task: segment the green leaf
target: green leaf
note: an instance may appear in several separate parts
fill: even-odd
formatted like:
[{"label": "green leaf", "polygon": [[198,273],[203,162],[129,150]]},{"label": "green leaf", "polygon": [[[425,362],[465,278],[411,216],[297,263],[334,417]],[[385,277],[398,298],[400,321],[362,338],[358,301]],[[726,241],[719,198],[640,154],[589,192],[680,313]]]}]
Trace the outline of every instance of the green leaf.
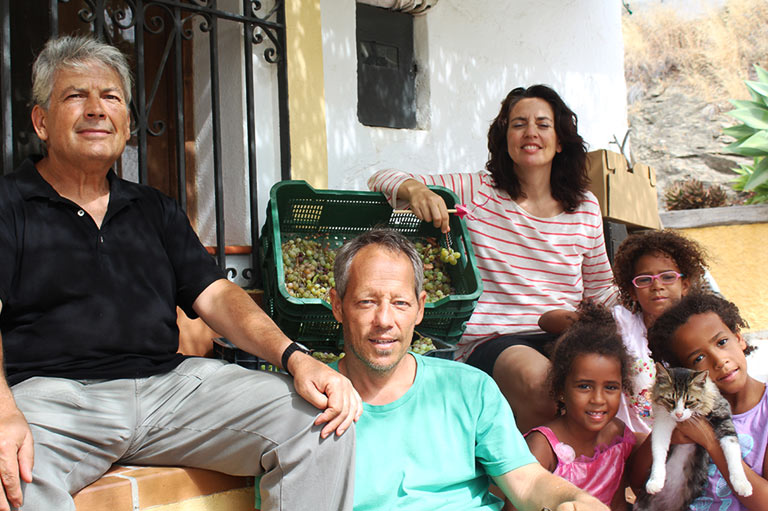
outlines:
[{"label": "green leaf", "polygon": [[729,111],[728,114],[733,117],[741,121],[748,126],[757,129],[763,130],[768,129],[768,108],[756,108],[753,107],[749,108],[742,108]]},{"label": "green leaf", "polygon": [[763,97],[768,97],[768,83],[759,82],[753,81],[745,81],[746,86],[758,94]]},{"label": "green leaf", "polygon": [[744,124],[740,124],[734,126],[723,128],[723,134],[730,136],[740,141],[745,140],[754,134],[758,131]]},{"label": "green leaf", "polygon": [[759,162],[755,164],[753,172],[744,186],[744,189],[748,191],[752,190],[768,181],[768,158],[763,157]]},{"label": "green leaf", "polygon": [[755,156],[763,156],[768,155],[768,131],[762,130],[764,131],[759,131],[741,143],[739,147],[746,149],[756,149],[762,151],[762,153]]},{"label": "green leaf", "polygon": [[[744,146],[744,143],[753,137],[749,137],[748,139],[735,142],[725,147],[725,151],[731,153],[749,157],[756,157],[763,156],[767,153],[765,149],[751,147],[749,146]],[[765,132],[759,132],[755,135]]]},{"label": "green leaf", "polygon": [[[768,106],[766,106],[763,102],[755,101],[741,100],[733,99],[728,100],[734,107],[738,109],[745,108],[753,108],[764,109],[768,110]],[[730,113],[729,111],[725,113]]]},{"label": "green leaf", "polygon": [[758,80],[762,82],[768,83],[768,71],[759,66],[760,65],[755,64],[754,67],[757,74]]}]

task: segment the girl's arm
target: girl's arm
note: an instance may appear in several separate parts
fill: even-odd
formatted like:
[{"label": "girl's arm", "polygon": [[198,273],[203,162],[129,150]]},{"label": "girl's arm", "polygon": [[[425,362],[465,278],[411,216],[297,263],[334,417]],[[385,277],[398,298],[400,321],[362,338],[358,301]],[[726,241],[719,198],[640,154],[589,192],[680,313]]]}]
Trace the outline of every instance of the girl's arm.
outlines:
[{"label": "girl's arm", "polygon": [[573,324],[579,317],[577,312],[565,309],[556,309],[547,312],[541,315],[538,321],[538,324],[541,329],[546,332],[555,334],[559,334],[563,332]]},{"label": "girl's arm", "polygon": [[611,502],[611,511],[628,511],[631,509],[631,505],[627,502],[626,498],[625,489],[628,486],[626,469],[623,475],[619,486]]},{"label": "girl's arm", "polygon": [[531,431],[525,438],[527,444],[531,452],[536,458],[542,466],[550,472],[553,472],[557,466],[557,460],[551,445],[544,435],[537,431]]},{"label": "girl's arm", "polygon": [[[752,486],[752,494],[748,497],[740,496],[734,491],[730,481],[730,476],[722,449],[709,423],[703,418],[696,417],[679,424],[676,428],[694,442],[704,447],[732,490],[734,495],[742,505],[751,510],[768,509],[768,480],[758,474],[741,459],[747,479]],[[768,465],[764,462],[764,474],[766,474],[765,470]]]},{"label": "girl's arm", "polygon": [[643,490],[649,474],[652,462],[651,441],[651,435],[648,435],[645,439],[633,452],[627,461],[626,470],[628,483],[635,493],[642,489]]}]

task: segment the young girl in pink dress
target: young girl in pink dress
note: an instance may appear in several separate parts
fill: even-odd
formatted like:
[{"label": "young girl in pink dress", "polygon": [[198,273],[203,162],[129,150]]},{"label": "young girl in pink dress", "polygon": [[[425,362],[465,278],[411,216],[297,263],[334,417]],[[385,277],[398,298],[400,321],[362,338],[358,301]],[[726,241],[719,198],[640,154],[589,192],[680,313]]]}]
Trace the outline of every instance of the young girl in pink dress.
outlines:
[{"label": "young girl in pink dress", "polygon": [[545,468],[587,491],[613,509],[626,509],[623,480],[625,463],[635,444],[635,436],[623,422],[615,417],[619,408],[622,391],[631,388],[630,371],[631,361],[609,310],[586,301],[580,307],[577,320],[557,342],[552,352],[550,376],[550,390],[561,411],[559,416],[543,426],[533,428],[525,437],[532,453]]}]

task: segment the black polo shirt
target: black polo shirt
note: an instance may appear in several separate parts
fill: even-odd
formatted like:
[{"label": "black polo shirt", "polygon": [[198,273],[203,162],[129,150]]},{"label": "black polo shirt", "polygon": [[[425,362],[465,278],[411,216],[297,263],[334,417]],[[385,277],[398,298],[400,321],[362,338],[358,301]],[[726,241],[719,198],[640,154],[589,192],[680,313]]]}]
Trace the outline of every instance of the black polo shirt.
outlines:
[{"label": "black polo shirt", "polygon": [[108,208],[100,230],[89,215],[74,203],[60,196],[38,173],[32,160],[26,160],[14,173],[0,179],[0,324],[6,373],[11,385],[37,375],[85,379],[140,377],[169,371],[184,358],[178,354],[177,304],[191,317],[196,317],[191,304],[207,286],[224,275],[204,248],[177,203],[153,188],[125,181],[109,171],[110,195]]}]

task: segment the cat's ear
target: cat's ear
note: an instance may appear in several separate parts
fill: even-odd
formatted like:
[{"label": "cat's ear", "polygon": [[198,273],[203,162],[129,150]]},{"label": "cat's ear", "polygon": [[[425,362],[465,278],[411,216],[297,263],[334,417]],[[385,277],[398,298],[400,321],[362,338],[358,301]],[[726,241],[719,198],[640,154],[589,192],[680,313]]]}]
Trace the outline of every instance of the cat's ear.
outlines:
[{"label": "cat's ear", "polygon": [[703,371],[698,371],[694,372],[691,382],[701,388],[703,388],[708,378],[709,374],[708,369]]},{"label": "cat's ear", "polygon": [[669,381],[671,381],[671,379],[669,375],[669,373],[665,366],[659,362],[656,362],[655,367],[656,365],[656,378],[662,377],[663,378]]}]

